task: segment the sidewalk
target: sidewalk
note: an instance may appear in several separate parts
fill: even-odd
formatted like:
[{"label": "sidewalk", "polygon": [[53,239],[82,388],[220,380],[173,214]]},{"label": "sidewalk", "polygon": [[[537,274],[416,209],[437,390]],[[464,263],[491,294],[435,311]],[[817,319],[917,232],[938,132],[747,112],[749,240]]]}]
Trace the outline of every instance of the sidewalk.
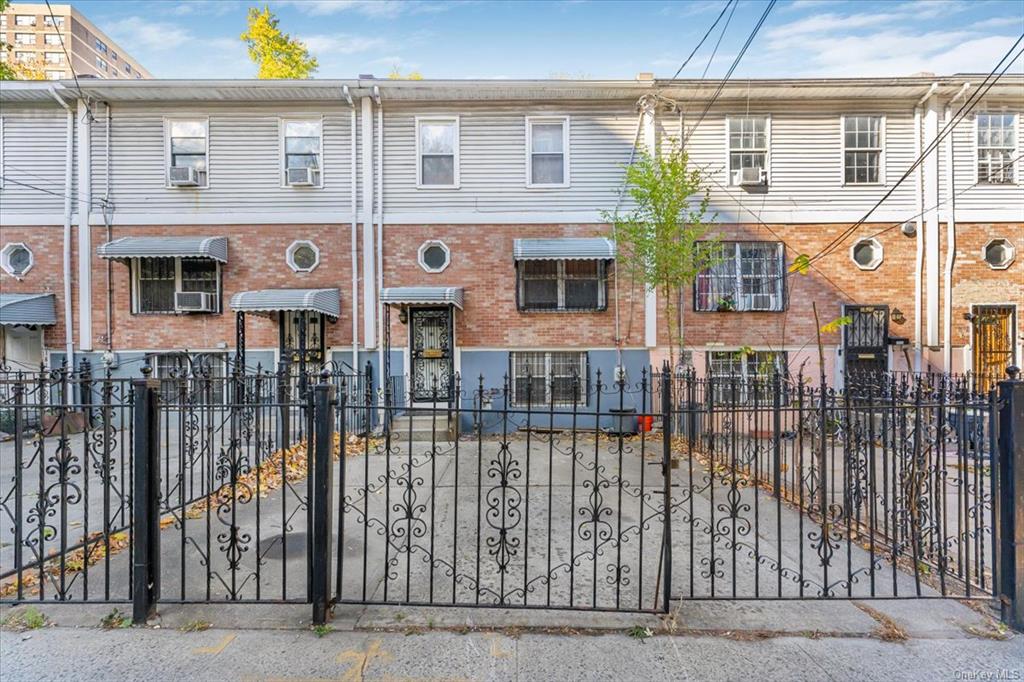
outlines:
[{"label": "sidewalk", "polygon": [[100,629],[99,620],[113,609],[109,606],[53,606],[38,609],[53,622],[38,629],[0,631],[0,656],[4,680],[100,679],[139,680],[359,680],[363,679],[504,680],[585,679],[589,680],[772,679],[892,680],[1024,679],[1024,635],[1001,632],[987,616],[954,601],[824,602],[683,602],[671,618],[622,614],[395,607],[337,607],[331,629],[319,636],[308,628],[308,606],[165,606],[147,628]]}]

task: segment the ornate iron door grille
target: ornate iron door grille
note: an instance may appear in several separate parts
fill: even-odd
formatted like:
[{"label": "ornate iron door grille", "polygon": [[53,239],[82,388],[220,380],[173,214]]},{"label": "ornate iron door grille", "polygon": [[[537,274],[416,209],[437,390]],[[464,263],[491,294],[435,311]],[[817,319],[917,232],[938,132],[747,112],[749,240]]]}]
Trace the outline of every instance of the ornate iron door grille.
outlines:
[{"label": "ornate iron door grille", "polygon": [[417,401],[436,402],[446,402],[450,400],[453,371],[452,344],[452,316],[450,307],[442,308],[410,308],[410,346],[412,389],[413,399]]},{"label": "ornate iron door grille", "polygon": [[982,305],[974,307],[972,330],[974,354],[974,368],[977,379],[977,391],[986,392],[995,386],[995,382],[1005,377],[1005,369],[1014,363],[1013,337],[1016,326],[1015,306],[1010,305]]},{"label": "ornate iron door grille", "polygon": [[852,372],[885,372],[888,368],[888,356],[887,351],[889,319],[889,308],[884,305],[849,305],[844,307],[844,314],[851,318],[851,322],[844,327],[844,365],[848,375]]}]

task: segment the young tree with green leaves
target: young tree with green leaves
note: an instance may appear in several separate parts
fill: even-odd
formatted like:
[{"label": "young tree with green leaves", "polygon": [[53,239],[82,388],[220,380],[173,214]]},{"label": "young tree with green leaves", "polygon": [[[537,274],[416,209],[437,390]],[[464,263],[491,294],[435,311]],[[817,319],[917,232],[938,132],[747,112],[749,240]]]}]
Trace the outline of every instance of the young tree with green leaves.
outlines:
[{"label": "young tree with green leaves", "polygon": [[603,219],[611,224],[618,251],[616,276],[630,277],[646,289],[656,291],[661,298],[669,336],[668,341],[671,365],[676,366],[676,348],[682,362],[684,345],[682,298],[684,290],[692,285],[699,273],[721,261],[720,245],[716,236],[710,232],[715,216],[708,216],[709,192],[700,170],[690,167],[687,153],[674,141],[663,154],[653,154],[645,149],[634,163],[625,167],[625,187],[634,207],[627,213],[601,211]]},{"label": "young tree with green leaves", "polygon": [[391,71],[387,77],[391,80],[424,80],[420,71],[412,71],[404,75],[400,71],[397,64],[392,67]]},{"label": "young tree with green leaves", "polygon": [[307,79],[318,69],[318,62],[303,42],[290,36],[279,28],[279,20],[265,5],[262,9],[249,7],[246,30],[240,36],[247,46],[250,59],[258,66],[257,79]]}]

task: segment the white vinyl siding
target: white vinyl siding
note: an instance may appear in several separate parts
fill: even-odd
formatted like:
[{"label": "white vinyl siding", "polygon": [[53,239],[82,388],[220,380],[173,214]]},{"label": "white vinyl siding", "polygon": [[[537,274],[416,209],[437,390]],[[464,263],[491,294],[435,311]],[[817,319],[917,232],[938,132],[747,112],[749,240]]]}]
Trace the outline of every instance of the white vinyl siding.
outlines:
[{"label": "white vinyl siding", "polygon": [[[32,214],[47,213],[59,216],[63,211],[64,197],[66,134],[66,118],[63,109],[36,109],[5,104],[2,110],[2,166],[0,173],[5,177],[0,195],[0,212],[7,214]],[[60,224],[57,216],[54,224]]]},{"label": "white vinyl siding", "polygon": [[569,117],[526,117],[527,142],[526,146],[527,168],[527,186],[533,188],[561,188],[568,187],[570,183],[569,176]]}]

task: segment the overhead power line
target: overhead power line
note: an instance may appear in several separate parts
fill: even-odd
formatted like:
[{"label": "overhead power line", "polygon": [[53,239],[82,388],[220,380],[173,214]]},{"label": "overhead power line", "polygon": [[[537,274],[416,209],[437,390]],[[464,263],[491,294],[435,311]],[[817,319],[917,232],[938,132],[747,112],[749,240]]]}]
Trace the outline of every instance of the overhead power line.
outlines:
[{"label": "overhead power line", "polygon": [[89,104],[82,91],[74,66],[72,59],[66,46],[63,38],[63,34],[58,25],[49,0],[44,0],[53,26],[57,33],[59,41],[75,83],[78,94],[85,106],[88,119],[91,122],[94,118]]},{"label": "overhead power line", "polygon": [[674,74],[672,80],[676,79],[689,63],[704,43],[721,20],[732,3],[738,3],[738,0],[727,0],[723,8],[714,22],[707,30],[701,39]]}]

